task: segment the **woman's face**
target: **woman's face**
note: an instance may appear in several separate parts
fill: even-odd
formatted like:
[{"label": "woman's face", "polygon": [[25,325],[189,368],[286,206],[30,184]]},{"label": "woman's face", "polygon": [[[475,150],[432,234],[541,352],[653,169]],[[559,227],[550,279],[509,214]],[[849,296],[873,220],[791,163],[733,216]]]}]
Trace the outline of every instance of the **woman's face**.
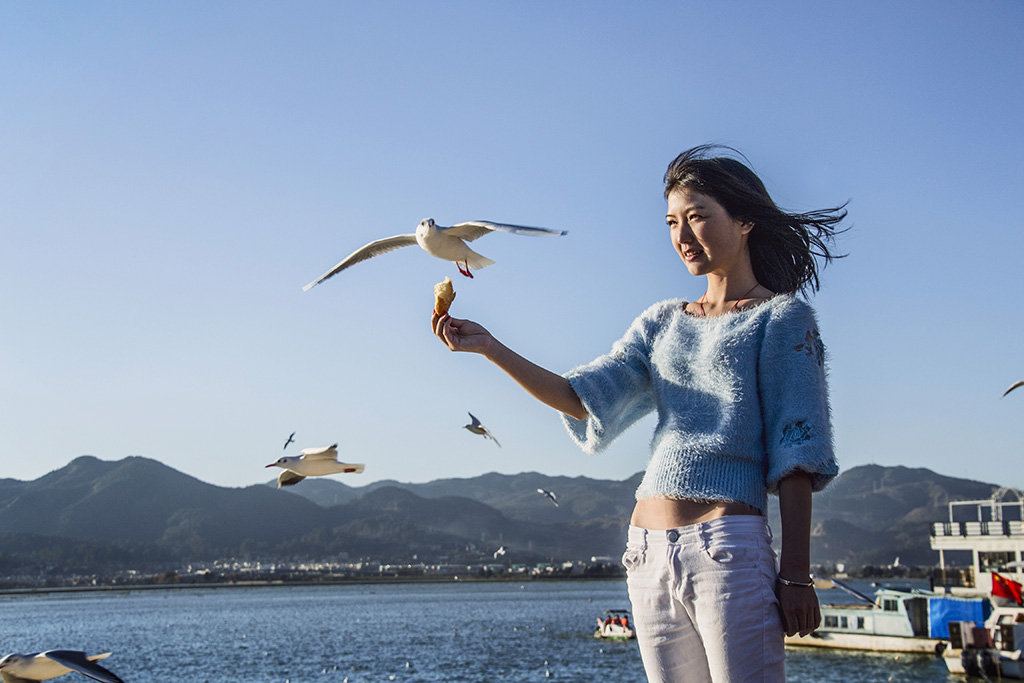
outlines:
[{"label": "woman's face", "polygon": [[692,275],[707,275],[712,273],[727,276],[739,265],[748,264],[747,236],[753,225],[735,220],[713,197],[685,188],[678,188],[668,196],[666,221],[670,228],[672,245]]}]

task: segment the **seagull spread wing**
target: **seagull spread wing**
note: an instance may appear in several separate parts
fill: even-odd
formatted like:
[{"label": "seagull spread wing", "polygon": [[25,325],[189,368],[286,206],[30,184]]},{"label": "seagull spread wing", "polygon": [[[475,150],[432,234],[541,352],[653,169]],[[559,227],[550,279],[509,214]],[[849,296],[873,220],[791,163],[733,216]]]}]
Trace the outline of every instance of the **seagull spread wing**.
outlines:
[{"label": "seagull spread wing", "polygon": [[540,488],[538,488],[536,492],[540,493],[550,499],[555,506],[559,506],[556,496],[553,492]]},{"label": "seagull spread wing", "polygon": [[319,460],[324,459],[335,460],[337,457],[337,444],[333,444],[333,445],[326,447],[313,448],[303,449],[301,458],[304,460]]},{"label": "seagull spread wing", "polygon": [[500,444],[498,441],[490,431],[485,427],[481,425],[481,429],[485,438],[488,438],[495,442],[500,448]]},{"label": "seagull spread wing", "polygon": [[355,264],[376,256],[395,250],[399,248],[416,244],[416,238],[414,234],[404,234],[377,240],[366,245],[355,251],[340,262],[329,271],[314,281],[302,288],[306,291],[343,270]]},{"label": "seagull spread wing", "polygon": [[1004,397],[1011,392],[1019,387],[1024,386],[1024,381],[1017,381],[1008,388],[1001,396]]},{"label": "seagull spread wing", "polygon": [[[94,662],[84,652],[64,650],[52,650],[42,653],[45,657],[95,680],[105,683],[124,683],[124,681],[112,672]],[[100,657],[92,656],[97,659]]]},{"label": "seagull spread wing", "polygon": [[277,485],[277,489],[286,486],[295,485],[307,477],[288,470],[284,470],[278,475]]},{"label": "seagull spread wing", "polygon": [[470,427],[474,428],[482,426],[480,422],[476,417],[471,414],[473,413],[468,413],[472,421]]},{"label": "seagull spread wing", "polygon": [[499,231],[525,235],[544,236],[552,236],[565,235],[566,231],[551,230],[544,228],[504,224],[487,221],[470,221],[459,223],[443,229],[446,234],[458,237],[466,241],[472,241],[493,231]]}]

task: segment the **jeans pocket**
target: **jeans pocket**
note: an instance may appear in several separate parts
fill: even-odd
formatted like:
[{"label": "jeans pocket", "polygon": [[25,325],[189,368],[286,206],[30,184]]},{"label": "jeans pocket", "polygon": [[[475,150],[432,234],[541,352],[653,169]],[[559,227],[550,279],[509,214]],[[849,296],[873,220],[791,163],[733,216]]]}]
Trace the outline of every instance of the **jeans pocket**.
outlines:
[{"label": "jeans pocket", "polygon": [[643,550],[641,547],[627,546],[621,560],[622,565],[626,568],[627,572],[633,570],[641,564],[643,560]]},{"label": "jeans pocket", "polygon": [[720,566],[733,568],[752,567],[757,566],[759,555],[759,544],[756,537],[734,536],[708,539],[705,543],[704,550],[707,557]]}]

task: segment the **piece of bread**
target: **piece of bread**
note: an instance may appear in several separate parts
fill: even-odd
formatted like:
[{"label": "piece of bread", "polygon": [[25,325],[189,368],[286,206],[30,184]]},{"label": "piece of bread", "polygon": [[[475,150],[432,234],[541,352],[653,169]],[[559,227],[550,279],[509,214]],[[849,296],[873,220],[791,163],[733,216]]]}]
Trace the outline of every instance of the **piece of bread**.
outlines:
[{"label": "piece of bread", "polygon": [[456,295],[451,279],[447,277],[443,281],[434,285],[435,303],[434,310],[440,316],[446,315]]}]

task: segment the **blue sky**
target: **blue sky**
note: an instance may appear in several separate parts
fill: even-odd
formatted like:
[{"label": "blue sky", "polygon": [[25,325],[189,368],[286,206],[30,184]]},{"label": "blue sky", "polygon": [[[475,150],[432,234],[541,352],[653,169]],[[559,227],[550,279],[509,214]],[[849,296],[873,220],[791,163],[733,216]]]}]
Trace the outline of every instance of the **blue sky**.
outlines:
[{"label": "blue sky", "polygon": [[[555,2],[217,2],[11,2],[0,4],[0,234],[0,306],[0,428],[6,477],[34,479],[85,453],[110,461],[141,454],[218,485],[262,483],[292,430],[301,448],[338,442],[342,460],[367,463],[365,474],[341,480],[356,485],[387,478],[416,482],[496,471],[622,479],[644,468],[653,420],[640,423],[598,457],[586,456],[569,441],[558,419],[481,358],[447,352],[428,330],[433,283],[452,275],[458,294],[452,314],[476,319],[530,359],[561,373],[604,353],[643,308],[667,297],[699,298],[705,283],[689,276],[669,246],[660,181],[665,166],[680,150],[709,141],[740,148],[782,206],[801,211],[850,201],[844,259],[827,268],[815,304],[829,352],[837,453],[843,468],[870,463],[924,467],[949,475],[1023,487],[1024,393],[1000,394],[1024,374],[1021,256],[1024,226],[1015,204],[1023,188],[1024,3],[1006,2]],[[428,215],[443,225],[481,218],[570,231],[561,239],[492,234],[474,245],[497,263],[469,279],[412,247],[358,265],[306,293],[301,288],[358,246],[380,237],[409,232]],[[493,431],[502,448],[465,431],[469,410]]]}]

